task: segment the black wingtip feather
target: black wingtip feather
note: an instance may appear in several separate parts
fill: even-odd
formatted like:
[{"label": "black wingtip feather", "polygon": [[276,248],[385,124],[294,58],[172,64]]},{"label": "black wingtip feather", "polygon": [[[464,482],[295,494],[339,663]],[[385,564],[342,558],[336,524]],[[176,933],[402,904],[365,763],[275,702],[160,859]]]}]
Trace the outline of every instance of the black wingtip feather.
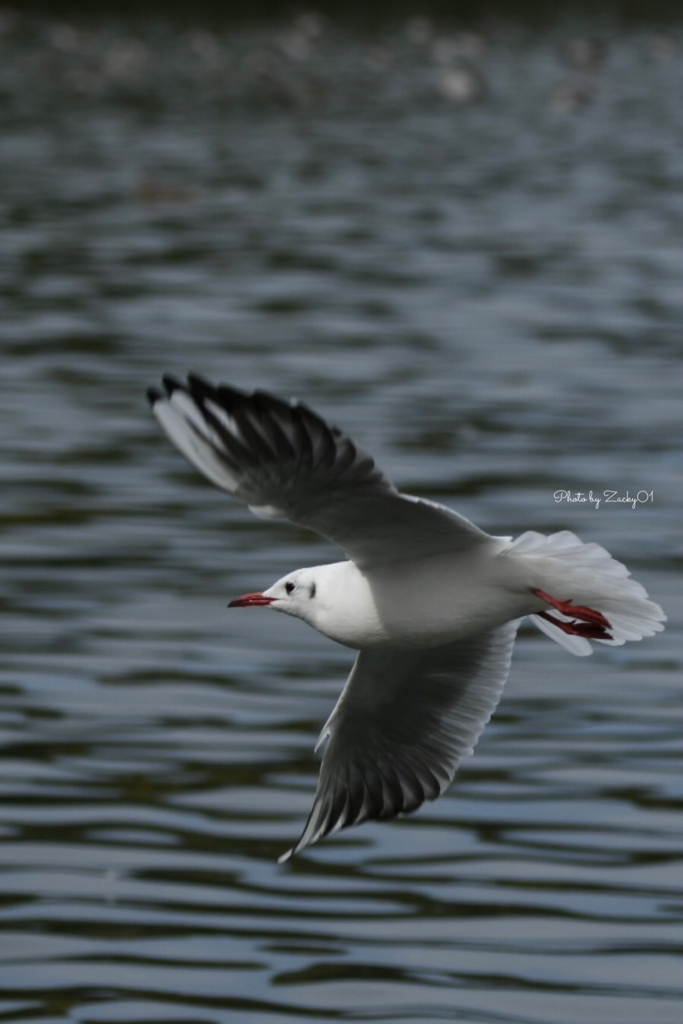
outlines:
[{"label": "black wingtip feather", "polygon": [[154,387],[149,387],[146,391],[146,395],[150,405],[153,408],[156,402],[163,398],[163,394],[158,388]]},{"label": "black wingtip feather", "polygon": [[163,374],[162,381],[164,386],[169,397],[172,395],[175,390],[182,389],[183,385],[176,378],[169,374]]},{"label": "black wingtip feather", "polygon": [[188,387],[193,397],[207,397],[214,398],[217,388],[199,374],[193,372],[189,372],[187,378]]},{"label": "black wingtip feather", "polygon": [[246,392],[234,387],[222,383],[215,389],[216,397],[221,404],[230,412],[236,403],[240,403],[246,400],[249,401],[254,397]]}]

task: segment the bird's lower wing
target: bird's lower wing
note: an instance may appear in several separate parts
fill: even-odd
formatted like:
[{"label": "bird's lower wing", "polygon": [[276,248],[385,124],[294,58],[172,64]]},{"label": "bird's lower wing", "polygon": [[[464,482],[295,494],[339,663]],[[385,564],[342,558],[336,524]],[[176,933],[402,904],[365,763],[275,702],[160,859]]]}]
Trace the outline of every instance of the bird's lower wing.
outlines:
[{"label": "bird's lower wing", "polygon": [[429,650],[360,653],[339,700],[320,737],[328,740],[312,810],[299,842],[279,860],[285,860],[332,833],[370,818],[387,818],[416,809],[426,800],[433,800],[446,790],[463,758],[469,755],[499,701],[509,671],[518,620],[494,630]]},{"label": "bird's lower wing", "polygon": [[177,449],[210,481],[248,505],[259,516],[288,518],[321,534],[339,546],[360,567],[384,561],[455,550],[489,540],[488,535],[456,513],[440,505],[399,494],[368,454],[302,403],[289,403],[263,392],[247,394],[222,384],[216,387],[191,374],[186,385],[164,377],[164,392],[152,388],[148,393],[156,417]]}]

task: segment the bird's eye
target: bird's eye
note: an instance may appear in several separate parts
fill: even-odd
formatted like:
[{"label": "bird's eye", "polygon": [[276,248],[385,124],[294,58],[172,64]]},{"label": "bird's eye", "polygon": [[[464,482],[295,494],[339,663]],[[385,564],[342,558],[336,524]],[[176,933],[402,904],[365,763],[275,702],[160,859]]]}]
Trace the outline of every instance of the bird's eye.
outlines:
[{"label": "bird's eye", "polygon": [[285,589],[287,594],[292,594],[295,589],[296,586],[294,582],[290,581],[288,581],[285,585]]}]

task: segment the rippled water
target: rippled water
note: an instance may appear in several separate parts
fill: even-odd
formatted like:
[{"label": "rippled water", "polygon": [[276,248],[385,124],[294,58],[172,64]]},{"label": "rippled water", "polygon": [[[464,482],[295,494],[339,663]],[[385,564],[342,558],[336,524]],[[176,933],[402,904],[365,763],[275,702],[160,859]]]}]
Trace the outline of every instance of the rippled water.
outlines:
[{"label": "rippled water", "polygon": [[[2,338],[2,757],[0,1020],[106,1022],[462,1021],[472,1024],[671,1024],[682,1021],[673,961],[680,943],[680,605],[673,571],[679,566],[680,434],[683,51],[680,36],[608,33],[605,65],[587,73],[562,63],[562,39],[500,29],[488,37],[445,36],[415,23],[362,39],[313,21],[222,33],[107,21],[84,28],[5,16],[0,66]],[[351,655],[283,616],[225,610],[230,596],[266,585],[287,569],[333,558],[325,543],[286,524],[258,523],[186,468],[149,417],[142,391],[163,373],[191,370],[304,398],[358,437],[403,488],[452,503],[493,533],[571,528],[623,558],[671,615],[666,634],[576,660],[532,630],[522,631],[502,705],[448,795],[411,818],[346,832],[281,868],[274,860],[297,836],[312,801],[317,761],[311,747],[348,671]],[[462,105],[449,98],[442,76],[461,50],[487,81],[484,98]],[[653,494],[637,506],[554,501],[558,490]]]}]

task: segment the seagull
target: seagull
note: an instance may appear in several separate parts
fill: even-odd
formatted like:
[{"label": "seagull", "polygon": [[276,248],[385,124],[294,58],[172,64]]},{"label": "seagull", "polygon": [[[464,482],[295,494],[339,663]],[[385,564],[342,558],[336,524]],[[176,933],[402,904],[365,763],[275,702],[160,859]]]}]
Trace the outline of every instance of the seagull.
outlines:
[{"label": "seagull", "polygon": [[229,607],[261,607],[299,618],[329,638],[358,652],[353,669],[315,747],[326,744],[312,809],[299,840],[279,859],[281,863],[327,836],[368,819],[386,819],[412,811],[446,791],[463,759],[469,755],[501,698],[520,621],[526,616],[551,638],[579,657],[592,653],[591,642],[615,646],[661,632],[666,616],[627,569],[598,544],[584,542],[567,530],[546,536],[529,530],[517,538],[491,536],[449,507],[399,492],[367,452],[302,402],[285,400],[261,390],[249,393],[190,374],[185,384],[166,374],[162,389],[150,388],[147,394],[155,416],[176,448],[214,485],[239,499],[261,518],[284,517],[329,539],[345,553],[344,560],[295,570],[264,589],[231,600]]}]

